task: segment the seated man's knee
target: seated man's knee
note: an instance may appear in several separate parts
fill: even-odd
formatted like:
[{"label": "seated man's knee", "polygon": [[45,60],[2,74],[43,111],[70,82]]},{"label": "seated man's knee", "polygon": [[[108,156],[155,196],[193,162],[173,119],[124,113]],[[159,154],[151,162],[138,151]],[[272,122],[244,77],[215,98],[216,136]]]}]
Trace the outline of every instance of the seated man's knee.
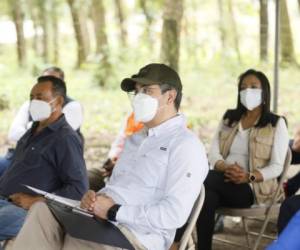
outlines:
[{"label": "seated man's knee", "polygon": [[34,203],[31,207],[29,211],[30,216],[32,214],[43,216],[43,214],[45,211],[49,211],[49,209],[46,203],[42,201],[37,201],[39,202]]}]

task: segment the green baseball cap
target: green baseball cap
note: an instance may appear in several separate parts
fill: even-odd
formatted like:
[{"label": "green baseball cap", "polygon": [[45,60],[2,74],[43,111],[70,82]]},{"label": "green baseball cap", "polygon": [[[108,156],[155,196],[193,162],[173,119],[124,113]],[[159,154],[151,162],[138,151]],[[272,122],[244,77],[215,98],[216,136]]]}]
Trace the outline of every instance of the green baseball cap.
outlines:
[{"label": "green baseball cap", "polygon": [[140,83],[144,85],[151,85],[156,84],[160,85],[167,84],[173,87],[179,92],[183,91],[182,90],[182,86],[180,78],[176,71],[164,64],[153,63],[147,65],[140,69],[138,73],[134,75],[133,74],[131,78],[126,78],[122,80],[121,85],[121,89],[124,91],[129,92],[135,90],[135,87],[136,83]]}]

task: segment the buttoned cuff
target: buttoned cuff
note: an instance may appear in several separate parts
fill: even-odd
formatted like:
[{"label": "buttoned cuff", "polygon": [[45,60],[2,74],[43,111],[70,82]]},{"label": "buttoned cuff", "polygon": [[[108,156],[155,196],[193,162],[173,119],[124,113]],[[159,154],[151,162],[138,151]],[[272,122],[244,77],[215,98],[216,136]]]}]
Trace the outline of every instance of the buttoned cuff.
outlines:
[{"label": "buttoned cuff", "polygon": [[215,169],[215,166],[218,161],[224,161],[225,162],[223,158],[221,157],[217,157],[219,158],[210,159],[210,169]]},{"label": "buttoned cuff", "polygon": [[130,224],[134,224],[134,222],[136,218],[137,214],[139,214],[140,213],[139,208],[138,206],[134,206],[122,205],[119,209],[116,215],[116,221],[120,223]]}]

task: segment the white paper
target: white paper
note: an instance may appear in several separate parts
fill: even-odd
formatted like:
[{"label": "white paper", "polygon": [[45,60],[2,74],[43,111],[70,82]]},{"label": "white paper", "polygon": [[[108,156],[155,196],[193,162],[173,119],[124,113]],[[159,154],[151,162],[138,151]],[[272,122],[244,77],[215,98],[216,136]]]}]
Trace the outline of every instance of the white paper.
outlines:
[{"label": "white paper", "polygon": [[35,192],[35,193],[43,195],[45,198],[51,201],[55,201],[58,203],[68,206],[74,210],[77,210],[83,214],[86,213],[90,216],[92,217],[93,215],[91,212],[85,209],[80,208],[80,201],[67,198],[50,193],[44,191],[33,187],[28,185],[23,185],[25,186],[29,189]]},{"label": "white paper", "polygon": [[23,185],[36,193],[40,194],[44,196],[48,193],[46,192],[41,190],[30,186],[28,185]]}]

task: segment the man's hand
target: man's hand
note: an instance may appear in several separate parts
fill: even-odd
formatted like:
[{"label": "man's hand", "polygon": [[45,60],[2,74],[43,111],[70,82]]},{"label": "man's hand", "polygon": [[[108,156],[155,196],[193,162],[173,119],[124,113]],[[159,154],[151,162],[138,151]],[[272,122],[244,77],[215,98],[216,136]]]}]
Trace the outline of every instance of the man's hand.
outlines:
[{"label": "man's hand", "polygon": [[225,182],[232,182],[235,184],[247,183],[248,181],[248,177],[249,177],[247,172],[240,166],[236,163],[235,164],[229,165],[226,169],[224,173],[225,178]]},{"label": "man's hand", "polygon": [[43,201],[44,199],[44,198],[40,196],[36,196],[23,193],[16,193],[14,194],[9,196],[9,197],[14,204],[27,210],[31,207],[31,205],[37,201]]},{"label": "man's hand", "polygon": [[93,211],[96,200],[96,193],[92,190],[88,190],[83,197],[81,201],[80,207],[84,209],[86,209],[90,211]]},{"label": "man's hand", "polygon": [[94,209],[94,214],[99,217],[107,220],[107,212],[115,203],[112,198],[109,197],[104,194],[99,194],[101,195],[97,195],[95,204]]},{"label": "man's hand", "polygon": [[110,159],[110,158],[106,160],[101,169],[100,169],[102,173],[101,173],[103,177],[111,176],[112,172],[113,169],[116,163],[117,159],[115,156],[114,158]]}]

